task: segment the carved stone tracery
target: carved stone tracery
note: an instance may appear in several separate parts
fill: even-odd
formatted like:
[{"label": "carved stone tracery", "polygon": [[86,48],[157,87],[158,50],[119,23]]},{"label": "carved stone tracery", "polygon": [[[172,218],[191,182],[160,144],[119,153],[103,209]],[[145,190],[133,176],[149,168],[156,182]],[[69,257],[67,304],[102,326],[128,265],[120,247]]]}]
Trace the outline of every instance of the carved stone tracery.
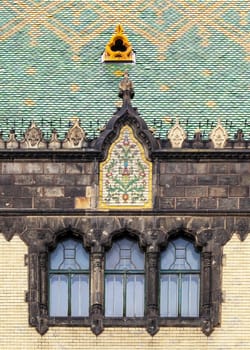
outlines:
[{"label": "carved stone tracery", "polygon": [[[219,325],[220,319],[221,289],[220,283],[222,247],[226,240],[230,239],[230,235],[221,240],[220,230],[203,230],[198,234],[182,226],[170,229],[166,232],[159,228],[146,227],[143,233],[132,229],[126,225],[121,229],[108,232],[94,226],[95,228],[90,230],[87,234],[83,234],[76,228],[69,227],[54,234],[49,228],[41,229],[25,230],[21,237],[29,246],[29,291],[28,295],[30,324],[35,327],[40,334],[44,334],[50,326],[60,325],[60,321],[51,320],[48,314],[48,290],[47,286],[48,260],[48,249],[55,247],[60,238],[70,235],[80,238],[86,248],[90,250],[91,264],[91,281],[90,314],[85,320],[79,321],[79,325],[89,326],[94,334],[99,335],[103,330],[105,326],[120,326],[125,325],[140,326],[144,325],[151,336],[157,333],[160,327],[178,325],[178,321],[159,317],[159,256],[161,250],[166,246],[168,241],[180,235],[192,240],[201,251],[202,260],[201,275],[201,304],[200,317],[193,322],[186,319],[186,325],[201,326],[202,331],[207,335],[211,334],[215,326]],[[115,238],[127,236],[137,239],[141,248],[145,251],[146,261],[145,273],[146,281],[146,292],[145,315],[144,321],[129,321],[106,319],[104,317],[104,258],[105,250],[111,246]]]}]

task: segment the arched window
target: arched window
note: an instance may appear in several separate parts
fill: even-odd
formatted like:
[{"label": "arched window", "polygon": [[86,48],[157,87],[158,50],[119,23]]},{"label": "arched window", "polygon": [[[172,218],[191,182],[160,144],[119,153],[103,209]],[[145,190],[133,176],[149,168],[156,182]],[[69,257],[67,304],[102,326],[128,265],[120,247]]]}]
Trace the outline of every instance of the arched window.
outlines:
[{"label": "arched window", "polygon": [[182,238],[178,238],[169,242],[167,248],[161,253],[160,268],[160,313],[161,317],[199,317],[200,289],[200,253],[195,248],[192,242]]},{"label": "arched window", "polygon": [[114,242],[111,249],[107,252],[105,262],[105,317],[144,317],[144,254],[140,249],[137,242],[126,238],[124,238]]},{"label": "arched window", "polygon": [[84,317],[88,316],[89,310],[89,255],[78,240],[70,239],[65,239],[59,243],[55,249],[49,254],[49,315],[53,317]]}]

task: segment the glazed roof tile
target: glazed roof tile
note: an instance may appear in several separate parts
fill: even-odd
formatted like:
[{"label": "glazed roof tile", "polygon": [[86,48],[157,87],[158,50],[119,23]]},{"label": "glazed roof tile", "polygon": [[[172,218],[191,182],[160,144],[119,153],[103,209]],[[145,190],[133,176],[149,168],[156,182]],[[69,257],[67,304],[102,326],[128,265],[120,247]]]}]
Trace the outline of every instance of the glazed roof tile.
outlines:
[{"label": "glazed roof tile", "polygon": [[[203,2],[199,1],[190,3],[176,0],[167,2],[152,0],[124,1],[122,7],[120,1],[109,1],[93,0],[82,3],[78,1],[47,2],[39,1],[33,2],[26,0],[12,3],[8,2],[1,7],[0,34],[0,128],[3,132],[4,138],[8,138],[9,130],[14,128],[19,140],[33,119],[44,132],[46,138],[50,138],[51,130],[56,128],[62,140],[74,118],[78,117],[89,138],[97,137],[99,128],[106,124],[121,102],[117,95],[119,82],[124,71],[128,69],[135,86],[135,96],[133,103],[149,126],[154,128],[156,137],[164,138],[177,117],[191,139],[197,128],[201,129],[204,137],[208,138],[219,117],[232,138],[238,129],[243,129],[246,138],[250,139],[249,94],[249,22],[247,12],[248,1],[238,1],[226,2],[217,1]],[[114,32],[115,26],[120,21],[136,53],[136,64],[102,64],[100,58],[106,44]]]}]

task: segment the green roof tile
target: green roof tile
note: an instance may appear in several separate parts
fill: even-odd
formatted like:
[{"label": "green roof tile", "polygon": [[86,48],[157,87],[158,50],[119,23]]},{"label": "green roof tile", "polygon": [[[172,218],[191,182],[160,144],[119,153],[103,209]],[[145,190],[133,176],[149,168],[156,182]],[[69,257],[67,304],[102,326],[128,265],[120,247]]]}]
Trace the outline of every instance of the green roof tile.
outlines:
[{"label": "green roof tile", "polygon": [[[6,3],[3,7],[0,23],[0,102],[0,127],[6,140],[10,129],[14,128],[19,140],[33,119],[44,132],[46,139],[50,137],[52,128],[56,128],[62,140],[70,125],[72,117],[78,116],[90,139],[97,136],[99,127],[103,126],[112,115],[120,101],[117,95],[121,72],[128,69],[135,86],[135,98],[133,102],[149,126],[155,128],[157,137],[165,138],[169,129],[177,116],[191,139],[198,126],[206,139],[220,117],[232,139],[239,128],[243,129],[246,138],[250,139],[249,94],[249,52],[247,55],[247,36],[249,32],[249,25],[245,14],[248,1],[234,1],[232,6],[218,1],[203,2],[204,25],[200,26],[196,16],[201,10],[201,2],[193,2],[183,7],[183,2],[175,1],[176,6],[167,6],[158,1],[140,2],[126,1],[126,7],[123,12],[120,1],[92,1],[84,1],[84,6],[79,2],[66,1],[49,6],[47,2],[39,2],[41,8],[48,12],[46,17],[39,11],[39,7],[27,1],[26,9],[15,2],[16,12]],[[136,64],[101,64],[100,57],[118,22],[122,23],[126,33],[136,52]],[[28,15],[27,8],[32,9],[34,17]],[[210,17],[206,19],[204,12],[209,11]],[[217,4],[216,15],[212,8]]]}]

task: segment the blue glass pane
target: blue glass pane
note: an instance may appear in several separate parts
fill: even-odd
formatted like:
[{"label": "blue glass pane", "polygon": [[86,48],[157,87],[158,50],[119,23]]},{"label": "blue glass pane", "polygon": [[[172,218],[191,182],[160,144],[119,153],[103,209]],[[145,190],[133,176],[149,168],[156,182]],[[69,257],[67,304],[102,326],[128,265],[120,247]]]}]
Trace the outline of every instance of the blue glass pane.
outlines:
[{"label": "blue glass pane", "polygon": [[79,317],[88,316],[89,312],[89,279],[87,275],[73,275],[71,281],[71,315],[74,316]]},{"label": "blue glass pane", "polygon": [[193,244],[191,243],[189,243],[187,247],[187,252],[186,257],[187,261],[191,268],[191,269],[195,270],[199,270],[200,268],[200,253],[196,251]]},{"label": "blue glass pane", "polygon": [[68,312],[68,280],[67,276],[61,275],[51,275],[50,278],[50,316],[67,316]]},{"label": "blue glass pane", "polygon": [[200,284],[200,280],[199,275],[193,275],[189,274],[191,275],[183,275],[182,278],[182,290],[181,311],[181,316],[184,317],[198,317],[199,315],[199,304]]},{"label": "blue glass pane", "polygon": [[144,276],[138,275],[129,275],[127,279],[126,303],[126,316],[129,317],[143,317],[144,313]]},{"label": "blue glass pane", "polygon": [[167,275],[162,275],[160,281],[160,315],[163,317],[177,317],[178,315],[178,275],[174,275],[166,274]]},{"label": "blue glass pane", "polygon": [[115,270],[131,270],[144,269],[144,253],[140,251],[138,243],[125,238],[118,241],[114,242],[111,249],[107,252],[106,257],[106,269]]},{"label": "blue glass pane", "polygon": [[112,317],[122,317],[123,315],[123,280],[121,275],[110,275],[105,277],[105,316]]},{"label": "blue glass pane", "polygon": [[69,270],[89,269],[89,255],[83,247],[81,243],[76,241],[72,239],[68,239],[59,243],[54,251],[50,255],[50,268],[60,270]]},{"label": "blue glass pane", "polygon": [[170,265],[171,266],[174,264],[175,260],[175,249],[174,245],[170,242],[168,245],[167,249],[164,250],[161,254],[161,269],[165,269],[166,270],[170,269]]},{"label": "blue glass pane", "polygon": [[161,253],[161,269],[170,270],[199,270],[200,266],[200,253],[196,251],[194,245],[190,242],[182,238],[178,238],[170,242],[166,250]]},{"label": "blue glass pane", "polygon": [[64,252],[63,246],[60,242],[54,250],[53,250],[50,255],[50,268],[53,269],[59,269],[59,266],[62,264],[64,257],[63,251]]}]

